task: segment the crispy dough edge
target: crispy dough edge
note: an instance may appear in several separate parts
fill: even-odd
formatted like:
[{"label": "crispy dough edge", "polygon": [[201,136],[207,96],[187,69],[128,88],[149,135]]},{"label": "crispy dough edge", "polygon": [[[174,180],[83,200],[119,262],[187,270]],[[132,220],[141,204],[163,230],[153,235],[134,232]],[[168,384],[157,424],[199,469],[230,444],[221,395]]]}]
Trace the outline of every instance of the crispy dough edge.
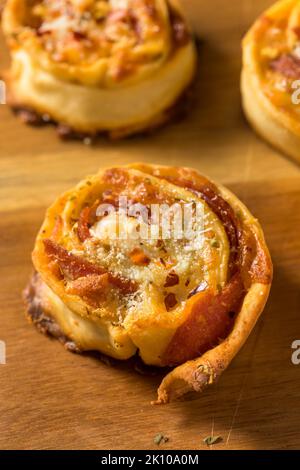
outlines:
[{"label": "crispy dough edge", "polygon": [[[104,137],[111,141],[119,140],[142,135],[150,135],[156,132],[170,124],[175,123],[187,115],[190,111],[195,91],[195,84],[198,73],[196,62],[194,71],[188,84],[174,100],[171,106],[162,110],[160,113],[152,116],[149,120],[111,130],[100,127],[96,129],[77,126],[73,127],[58,118],[53,116],[49,121],[48,109],[39,108],[35,105],[31,107],[20,103],[15,97],[13,91],[13,80],[9,71],[5,71],[1,75],[4,79],[7,86],[7,103],[16,114],[21,116],[21,120],[26,124],[36,126],[45,126],[50,125],[54,126],[59,137],[64,140],[68,139],[73,140],[82,140],[90,138],[94,140],[98,138]],[[25,118],[27,112],[30,118]],[[30,120],[33,116],[33,122]]]},{"label": "crispy dough edge", "polygon": [[158,399],[152,404],[165,404],[179,399],[189,392],[202,392],[207,386],[215,383],[223,372],[229,365],[235,356],[243,346],[255,325],[263,310],[269,294],[270,289],[270,285],[254,284],[246,296],[241,310],[236,320],[234,328],[228,338],[215,348],[206,352],[206,353],[197,359],[185,363],[171,371],[164,379],[158,389]]},{"label": "crispy dough edge", "polygon": [[[269,284],[253,283],[245,296],[241,309],[236,319],[233,329],[227,338],[220,344],[216,347],[208,351],[200,357],[194,360],[188,361],[172,370],[163,380],[158,389],[158,398],[151,404],[165,404],[180,399],[189,392],[202,392],[207,386],[215,383],[223,372],[230,364],[233,359],[242,347],[253,329],[261,314],[264,308],[268,298],[272,281]],[[267,247],[262,229],[258,221],[254,218],[246,207],[233,193],[223,186],[215,183],[221,194],[235,210],[239,210],[243,215],[245,223],[253,229],[267,256],[270,268],[271,280],[273,274],[273,270],[271,258]]]}]

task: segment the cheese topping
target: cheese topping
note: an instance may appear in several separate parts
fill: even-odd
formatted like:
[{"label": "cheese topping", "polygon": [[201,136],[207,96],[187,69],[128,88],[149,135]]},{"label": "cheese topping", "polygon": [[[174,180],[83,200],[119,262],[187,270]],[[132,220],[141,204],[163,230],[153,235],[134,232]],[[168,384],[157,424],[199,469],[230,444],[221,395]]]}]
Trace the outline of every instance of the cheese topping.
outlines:
[{"label": "cheese topping", "polygon": [[[227,236],[220,221],[203,201],[187,194],[182,198],[182,192],[172,185],[166,182],[163,187],[156,178],[148,177],[144,188],[145,180],[138,171],[132,170],[124,175],[130,179],[123,184],[115,184],[118,189],[118,198],[143,191],[145,202],[149,196],[148,204],[137,206],[146,209],[161,207],[150,203],[161,201],[167,201],[170,211],[166,220],[162,217],[152,225],[150,220],[131,216],[118,209],[106,215],[97,216],[99,208],[94,207],[92,221],[88,220],[89,226],[88,237],[80,247],[74,249],[74,244],[78,245],[78,227],[77,214],[81,213],[81,204],[78,199],[86,201],[101,200],[101,193],[96,195],[93,180],[89,181],[90,185],[82,184],[78,196],[66,204],[62,216],[67,230],[62,239],[66,247],[76,256],[82,257],[123,279],[129,279],[137,283],[136,292],[130,294],[124,300],[124,293],[113,290],[113,298],[117,305],[118,317],[125,318],[127,310],[127,300],[140,299],[135,305],[137,311],[142,308],[144,303],[149,303],[149,291],[155,300],[155,311],[162,309],[166,311],[183,308],[191,292],[201,284],[217,293],[227,282],[229,248]],[[182,211],[182,223],[186,221],[186,228],[183,224],[182,230],[178,230],[179,220],[175,209]],[[107,295],[103,299],[99,299],[99,307],[107,305]],[[198,212],[190,210],[195,201],[198,205]],[[106,192],[113,192],[116,187],[108,185]],[[187,215],[192,215],[191,223],[187,225]],[[171,304],[170,299],[169,294],[173,296]],[[96,205],[89,202],[90,207]],[[112,301],[111,294],[108,301]]]},{"label": "cheese topping", "polygon": [[[204,292],[215,296],[225,287],[228,280],[229,243],[223,224],[206,203],[194,194],[168,182],[134,169],[113,169],[85,180],[68,195],[60,199],[50,211],[42,228],[34,257],[37,268],[47,284],[64,302],[69,309],[85,318],[96,319],[113,324],[124,329],[147,363],[160,364],[160,354],[176,330],[185,320],[194,297]],[[149,349],[145,345],[158,334],[162,339]],[[186,225],[179,230],[179,210]],[[128,212],[124,212],[121,202],[125,197],[128,202],[127,206]],[[136,204],[140,211],[139,215],[131,216]],[[154,214],[158,206],[161,218],[155,219]],[[166,213],[168,217],[168,225],[163,217]],[[114,209],[106,212],[102,207]],[[189,221],[186,213],[192,217]]]},{"label": "cheese topping", "polygon": [[174,42],[169,8],[164,0],[132,0],[122,1],[102,0],[84,1],[74,0],[70,1],[62,0],[41,0],[32,4],[25,2],[25,11],[23,20],[18,28],[14,28],[12,41],[17,41],[30,52],[34,50],[40,54],[40,63],[45,70],[52,70],[60,74],[60,78],[72,78],[83,83],[89,83],[88,75],[93,74],[93,84],[111,86],[124,82],[134,75],[148,76],[169,57],[174,47]]},{"label": "cheese topping", "polygon": [[172,116],[172,108],[190,84],[194,76],[197,62],[196,50],[185,21],[178,10],[168,0],[131,0],[119,2],[106,0],[80,1],[54,0],[41,0],[33,2],[26,0],[7,0],[2,17],[3,30],[11,52],[11,66],[9,76],[10,95],[14,105],[31,109],[60,124],[66,125],[76,132],[92,134],[106,131],[111,135],[128,135],[161,125]]}]

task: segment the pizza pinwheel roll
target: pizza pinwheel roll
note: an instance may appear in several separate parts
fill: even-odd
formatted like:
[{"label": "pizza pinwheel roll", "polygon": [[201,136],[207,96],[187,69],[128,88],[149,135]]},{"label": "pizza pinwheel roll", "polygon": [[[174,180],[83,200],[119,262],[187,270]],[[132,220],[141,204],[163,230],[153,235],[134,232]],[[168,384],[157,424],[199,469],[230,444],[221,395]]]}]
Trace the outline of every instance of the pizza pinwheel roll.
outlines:
[{"label": "pizza pinwheel roll", "polygon": [[14,108],[32,110],[46,120],[58,123],[59,130],[68,129],[79,135],[92,135],[103,132],[113,137],[124,136],[159,126],[172,116],[175,106],[190,84],[194,76],[196,67],[196,52],[194,43],[182,12],[175,0],[8,0],[3,13],[3,29],[11,52],[12,64],[7,77],[10,102]]},{"label": "pizza pinwheel roll", "polygon": [[260,135],[273,145],[288,155],[300,161],[300,26],[300,2],[296,0],[281,0],[276,3],[257,20],[245,37],[243,43],[243,69],[241,82],[244,110],[250,122]]},{"label": "pizza pinwheel roll", "polygon": [[199,391],[216,380],[244,343],[262,311],[268,296],[272,278],[272,265],[260,225],[241,202],[225,188],[216,185],[192,169],[135,164],[129,166],[102,170],[59,198],[49,210],[37,238],[33,254],[33,261],[36,271],[25,293],[29,317],[41,330],[57,337],[70,349],[81,351],[96,350],[114,358],[125,360],[138,354],[146,365],[172,368],[158,390],[158,403],[165,403],[181,397],[191,391]]}]

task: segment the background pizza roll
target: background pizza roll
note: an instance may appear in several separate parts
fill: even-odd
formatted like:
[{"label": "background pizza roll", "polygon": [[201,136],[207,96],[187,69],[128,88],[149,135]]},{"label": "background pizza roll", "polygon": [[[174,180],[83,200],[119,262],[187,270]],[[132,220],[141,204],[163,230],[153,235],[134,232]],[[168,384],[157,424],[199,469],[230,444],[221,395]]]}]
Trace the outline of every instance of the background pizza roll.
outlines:
[{"label": "background pizza roll", "polygon": [[250,122],[260,135],[273,145],[290,156],[300,161],[300,4],[298,0],[281,0],[276,3],[261,16],[257,20],[245,37],[243,43],[243,67],[241,84],[244,109]]},{"label": "background pizza roll", "polygon": [[196,53],[194,44],[182,12],[175,0],[57,0],[49,1],[7,0],[3,15],[3,29],[11,51],[12,65],[7,77],[11,103],[14,107],[29,108],[79,133],[92,134],[103,131],[113,136],[120,136],[155,127],[164,122],[170,117],[172,109],[194,77],[196,65]]},{"label": "background pizza roll", "polygon": [[82,351],[96,350],[118,359],[127,359],[138,353],[146,365],[174,368],[164,380],[159,390],[159,402],[164,403],[184,395],[187,391],[199,390],[216,379],[238,351],[253,327],[263,308],[268,296],[272,277],[272,265],[260,226],[240,201],[227,190],[214,184],[192,169],[135,164],[130,166],[102,170],[59,198],[49,210],[37,238],[33,254],[33,260],[36,272],[26,292],[29,316],[41,329],[57,336],[70,348]]}]

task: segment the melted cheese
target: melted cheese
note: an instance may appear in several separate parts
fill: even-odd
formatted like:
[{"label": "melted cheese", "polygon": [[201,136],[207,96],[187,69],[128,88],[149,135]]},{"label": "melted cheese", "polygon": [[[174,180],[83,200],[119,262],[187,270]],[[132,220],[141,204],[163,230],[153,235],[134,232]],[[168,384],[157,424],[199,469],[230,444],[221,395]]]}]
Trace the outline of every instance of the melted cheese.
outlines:
[{"label": "melted cheese", "polygon": [[[48,213],[37,242],[34,255],[35,266],[45,282],[69,310],[89,321],[98,318],[105,331],[112,324],[121,328],[125,336],[138,350],[144,361],[149,364],[160,365],[160,357],[176,330],[185,320],[188,313],[189,294],[200,285],[204,288],[216,293],[227,281],[229,245],[223,225],[206,203],[188,191],[152,176],[148,176],[146,189],[155,201],[180,201],[180,205],[195,203],[202,207],[201,217],[196,219],[194,238],[183,236],[179,239],[171,237],[166,239],[144,238],[141,230],[136,230],[141,221],[123,213],[103,216],[96,220],[90,230],[91,236],[79,244],[76,219],[88,200],[91,204],[101,196],[101,191],[108,191],[110,187],[101,173],[81,183],[67,195],[60,198]],[[104,301],[100,300],[98,308],[93,307],[83,298],[68,293],[66,286],[67,280],[58,280],[49,269],[49,259],[44,256],[43,239],[52,236],[58,213],[62,221],[61,233],[56,231],[57,242],[63,245],[74,254],[102,267],[114,275],[137,283],[137,291],[127,296],[112,285]],[[126,191],[133,193],[145,181],[145,174],[137,170],[129,169],[124,171],[128,180],[125,186],[118,185],[119,196],[130,196]],[[132,258],[132,250],[141,250],[147,258],[147,263],[135,263]],[[171,295],[175,301],[174,305],[169,306],[165,299]],[[123,239],[116,237],[116,229],[127,236]],[[175,281],[169,285],[167,281],[170,275],[175,276]],[[148,348],[151,341],[153,348]]]}]

